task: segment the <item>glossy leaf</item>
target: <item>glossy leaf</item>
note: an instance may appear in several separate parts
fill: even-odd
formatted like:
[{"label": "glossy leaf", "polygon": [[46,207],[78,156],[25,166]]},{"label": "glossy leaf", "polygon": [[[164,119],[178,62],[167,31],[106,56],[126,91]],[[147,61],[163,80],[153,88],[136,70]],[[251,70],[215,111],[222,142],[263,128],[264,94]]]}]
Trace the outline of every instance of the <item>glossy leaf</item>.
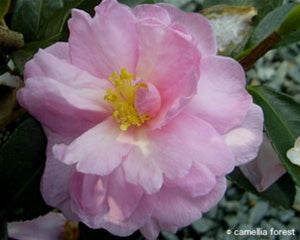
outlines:
[{"label": "glossy leaf", "polygon": [[291,10],[281,25],[277,30],[276,32],[281,38],[282,39],[278,46],[283,46],[296,42],[300,40],[300,4],[298,4]]},{"label": "glossy leaf", "polygon": [[25,42],[39,41],[46,40],[57,40],[62,32],[64,25],[67,19],[70,15],[70,10],[80,4],[82,0],[17,0],[13,14],[12,21],[12,30],[23,33]]},{"label": "glossy leaf", "polygon": [[4,144],[0,150],[0,204],[5,210],[6,217],[8,221],[14,221],[32,219],[48,212],[50,208],[45,204],[40,193],[40,179],[43,171],[45,160],[46,138],[40,125],[37,121],[30,117],[21,123],[11,136],[9,140]]},{"label": "glossy leaf", "polygon": [[271,142],[274,149],[278,155],[281,161],[297,185],[300,186],[300,167],[296,165],[292,164],[286,156],[287,150],[294,146],[294,143],[297,137],[300,136],[300,104],[298,103],[289,96],[278,92],[270,88],[262,86],[258,87],[254,87],[250,86],[248,90],[253,97],[255,102],[262,107],[264,114],[264,128],[268,137]]},{"label": "glossy leaf", "polygon": [[156,0],[117,0],[120,2],[129,6],[130,7],[135,7],[136,5],[143,4],[152,4],[156,3]]},{"label": "glossy leaf", "polygon": [[12,0],[1,0],[0,3],[0,22],[2,21],[9,8],[11,1]]},{"label": "glossy leaf", "polygon": [[262,197],[263,198],[271,203],[272,205],[277,206],[281,206],[286,208],[290,208],[293,205],[294,199],[296,192],[294,183],[290,176],[287,173],[283,176],[267,189],[263,192],[257,192],[256,190],[249,181],[243,174],[240,170],[239,168],[235,168],[235,170],[229,175],[228,176],[229,180],[230,180],[239,186],[247,191]]},{"label": "glossy leaf", "polygon": [[295,5],[296,4],[292,3],[290,4],[286,4],[276,9],[268,14],[259,24],[254,31],[249,40],[246,47],[248,48],[252,48],[256,46],[269,36],[272,33],[278,29],[285,19],[286,17],[289,13],[295,6]]}]

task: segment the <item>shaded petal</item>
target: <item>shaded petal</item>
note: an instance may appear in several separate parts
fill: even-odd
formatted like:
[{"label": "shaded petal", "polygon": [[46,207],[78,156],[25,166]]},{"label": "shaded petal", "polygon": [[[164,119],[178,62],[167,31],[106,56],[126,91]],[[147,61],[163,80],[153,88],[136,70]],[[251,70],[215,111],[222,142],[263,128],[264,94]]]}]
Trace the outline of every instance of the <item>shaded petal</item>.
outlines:
[{"label": "shaded petal", "polygon": [[251,96],[247,92],[245,88],[246,83],[244,70],[242,69],[241,65],[234,60],[230,58],[218,56],[212,56],[201,60],[201,73],[200,80],[198,84],[198,92],[187,106],[190,112],[198,116],[208,122],[221,133],[225,133],[229,130],[241,124],[244,120],[250,108],[252,100]]},{"label": "shaded petal", "polygon": [[216,178],[214,174],[204,165],[202,164],[197,164],[199,165],[192,166],[192,167],[188,175],[187,175],[182,178],[171,180],[170,180],[166,178],[164,182],[164,185],[169,188],[175,188],[179,189],[192,197],[202,196],[208,194],[216,184]]},{"label": "shaded petal", "polygon": [[53,150],[56,156],[63,162],[67,164],[72,164],[77,163],[76,166],[77,171],[89,174],[102,175],[109,175],[121,162],[123,157],[127,155],[131,147],[130,143],[131,141],[131,137],[129,131],[123,132],[119,129],[119,125],[112,118],[108,118],[89,130],[76,139],[68,146],[63,144],[54,146]]},{"label": "shaded petal", "polygon": [[41,193],[46,203],[51,206],[59,208],[67,217],[73,221],[77,221],[78,217],[74,214],[70,207],[69,182],[73,166],[63,164],[53,156],[52,149],[53,145],[59,143],[63,143],[67,144],[74,139],[61,136],[47,131],[48,138],[47,153],[47,159],[43,175],[41,181]]},{"label": "shaded petal", "polygon": [[155,86],[150,83],[147,83],[147,87],[141,87],[137,89],[135,97],[135,101],[134,105],[136,109],[137,109],[140,115],[147,113],[151,118],[155,117],[161,106],[161,98],[159,93]]},{"label": "shaded petal", "polygon": [[25,71],[28,78],[25,83],[25,87],[18,91],[18,98],[20,105],[24,107],[44,125],[53,131],[63,135],[72,136],[80,134],[96,124],[109,114],[108,106],[104,100],[106,83],[95,78],[87,73],[52,55],[45,51],[40,50],[33,59],[26,64]]},{"label": "shaded petal", "polygon": [[29,221],[19,222],[14,222],[8,223],[8,236],[11,238],[21,240],[50,240],[59,239],[63,238],[64,226],[67,220],[62,214],[58,213],[54,213],[50,212],[48,214]]},{"label": "shaded petal", "polygon": [[230,131],[224,135],[226,143],[230,147],[232,151],[235,156],[235,158],[237,165],[243,164],[248,162],[256,157],[263,138],[263,113],[260,107],[254,104],[253,103],[246,117],[244,122],[239,127],[234,129]]},{"label": "shaded petal", "polygon": [[146,224],[141,227],[140,230],[144,237],[149,240],[153,240],[157,239],[158,236],[160,232],[160,227],[158,225],[157,221],[155,219],[151,218],[146,223]]},{"label": "shaded petal", "polygon": [[144,194],[140,200],[138,205],[134,212],[132,213],[130,217],[123,221],[119,222],[109,222],[105,221],[103,224],[103,227],[113,234],[120,236],[129,236],[141,227],[146,223],[150,217],[154,206],[154,201],[153,199],[154,197],[150,195]]},{"label": "shaded petal", "polygon": [[156,198],[155,207],[153,211],[153,218],[157,220],[161,230],[170,229],[174,232],[174,228],[186,226],[190,224],[201,217],[203,212],[206,212],[210,209],[217,204],[224,194],[226,187],[226,181],[225,177],[218,178],[215,186],[207,195],[195,198],[189,197],[183,192],[175,188],[169,188],[165,187],[157,194]]},{"label": "shaded petal", "polygon": [[264,139],[258,154],[257,158],[250,162],[244,165],[240,166],[240,168],[243,173],[255,187],[257,191],[261,192],[265,190],[280,178],[286,171],[284,167],[278,157],[278,156],[273,149],[270,142],[264,133]]},{"label": "shaded petal", "polygon": [[200,52],[202,56],[209,55],[215,55],[217,52],[217,43],[211,26],[207,19],[201,15],[197,13],[186,13],[177,9],[173,6],[168,4],[161,3],[157,5],[167,10],[171,19],[172,23],[177,23],[181,25],[186,29],[187,33],[191,35]]},{"label": "shaded petal", "polygon": [[183,36],[184,33],[174,30],[172,26],[168,27],[157,21],[149,19],[138,22],[137,28],[140,37],[139,42],[140,52],[136,75],[140,78],[152,83],[158,90],[161,96],[161,108],[159,114],[153,120],[146,122],[154,128],[162,126],[170,119],[175,116],[192,95],[195,94],[196,90],[197,82],[199,78],[199,69],[200,55],[194,44],[185,38],[189,36]]},{"label": "shaded petal", "polygon": [[89,72],[95,76],[103,78],[108,78],[113,72],[118,71],[122,68],[126,68],[129,72],[134,73],[138,53],[137,36],[135,26],[135,18],[129,7],[121,4],[114,0],[104,0],[100,5],[95,8],[96,13],[94,18],[91,18],[86,12],[79,10],[72,10],[72,17],[68,23],[70,31],[70,35],[69,39],[71,59],[73,64]]},{"label": "shaded petal", "polygon": [[70,192],[72,199],[72,208],[78,215],[81,221],[93,228],[100,226],[94,225],[97,221],[98,216],[103,214],[108,211],[108,205],[106,201],[107,184],[107,180],[102,178],[97,175],[88,174],[84,174],[76,171],[73,172],[70,182]]}]

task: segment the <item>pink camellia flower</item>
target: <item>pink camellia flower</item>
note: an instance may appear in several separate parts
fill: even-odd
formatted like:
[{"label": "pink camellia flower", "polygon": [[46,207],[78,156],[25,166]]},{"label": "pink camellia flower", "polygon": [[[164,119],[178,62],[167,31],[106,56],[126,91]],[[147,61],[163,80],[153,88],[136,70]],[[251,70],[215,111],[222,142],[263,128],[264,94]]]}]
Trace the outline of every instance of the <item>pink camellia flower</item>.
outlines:
[{"label": "pink camellia flower", "polygon": [[246,163],[255,157],[262,140],[262,126],[263,118],[261,109],[252,102],[252,98],[245,89],[244,71],[238,63],[231,58],[216,56],[217,47],[209,22],[199,14],[182,12],[167,4],[141,5],[131,9],[113,0],[105,0],[95,8],[97,14],[92,18],[82,10],[73,10],[69,25],[70,35],[68,43],[57,43],[44,50],[40,50],[25,66],[25,87],[18,92],[19,103],[43,124],[48,138],[47,161],[41,185],[42,195],[48,204],[60,208],[69,219],[82,221],[91,228],[104,228],[116,235],[127,236],[139,229],[146,238],[155,239],[161,230],[174,232],[198,219],[219,201],[223,195],[226,187],[225,175],[231,172],[235,166]]}]

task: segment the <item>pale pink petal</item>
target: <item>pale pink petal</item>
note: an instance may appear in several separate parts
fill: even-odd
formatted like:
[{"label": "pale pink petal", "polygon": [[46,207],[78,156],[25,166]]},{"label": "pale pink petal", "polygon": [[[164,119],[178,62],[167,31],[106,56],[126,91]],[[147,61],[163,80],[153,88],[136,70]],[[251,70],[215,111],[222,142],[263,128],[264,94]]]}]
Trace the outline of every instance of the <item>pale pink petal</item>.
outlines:
[{"label": "pale pink petal", "polygon": [[50,212],[48,214],[29,221],[19,222],[14,222],[8,223],[8,236],[11,238],[21,240],[57,240],[63,238],[64,229],[64,225],[67,220],[62,214],[58,213],[54,213]]},{"label": "pale pink petal", "polygon": [[163,181],[162,174],[171,179],[181,178],[188,174],[193,163],[197,166],[205,165],[215,176],[223,175],[233,170],[233,156],[219,134],[208,124],[200,119],[184,114],[180,114],[161,129],[147,132],[144,130],[139,131],[136,135],[132,144],[134,146],[124,161],[123,165],[127,180],[132,183],[141,185],[147,193],[153,193],[158,191],[162,185]]},{"label": "pale pink petal", "polygon": [[53,156],[52,149],[53,145],[59,143],[63,143],[67,144],[74,139],[65,137],[52,133],[48,132],[48,136],[47,155],[47,159],[46,164],[43,175],[41,181],[41,193],[46,203],[51,206],[56,207],[62,210],[65,215],[70,219],[74,221],[78,221],[78,217],[75,214],[70,208],[69,183],[72,170],[73,166],[66,165],[62,163]]},{"label": "pale pink petal", "polygon": [[161,103],[162,103],[160,111],[156,118],[148,122],[148,124],[154,127],[159,127],[165,124],[170,119],[176,115],[188,100],[196,91],[196,87],[199,76],[199,66],[200,56],[198,51],[194,45],[184,37],[172,28],[172,26],[168,27],[157,21],[147,19],[138,22],[137,28],[140,37],[139,40],[140,52],[136,76],[152,83],[158,90],[161,96]]},{"label": "pale pink petal", "polygon": [[207,195],[195,198],[190,197],[183,192],[175,188],[169,188],[165,187],[157,194],[156,199],[155,206],[152,217],[157,220],[161,230],[170,229],[173,231],[172,228],[186,226],[190,224],[201,217],[203,212],[207,212],[210,208],[217,204],[217,203],[223,196],[226,189],[226,181],[225,177],[218,178],[215,186]]},{"label": "pale pink petal", "polygon": [[128,236],[132,234],[138,229],[142,227],[150,218],[154,205],[154,199],[155,197],[150,195],[144,194],[140,200],[138,205],[134,212],[132,213],[130,217],[124,220],[125,221],[115,222],[105,221],[102,226],[113,234],[115,235],[122,236]]},{"label": "pale pink petal", "polygon": [[135,97],[135,101],[134,105],[135,107],[141,115],[145,113],[147,113],[151,118],[155,117],[161,106],[161,99],[160,94],[156,88],[155,87],[155,86],[150,83],[147,83],[147,87],[141,87],[137,89]]},{"label": "pale pink petal", "polygon": [[102,178],[97,175],[87,174],[83,174],[79,172],[74,171],[71,177],[70,186],[70,194],[72,198],[72,208],[78,215],[82,221],[86,224],[95,228],[94,224],[99,215],[102,215],[108,211],[108,206],[106,197],[107,187],[107,180]]},{"label": "pale pink petal", "polygon": [[69,63],[71,62],[70,57],[69,48],[69,44],[66,42],[56,42],[56,43],[50,46],[45,49],[44,50],[48,53],[62,60],[64,60]]},{"label": "pale pink petal", "polygon": [[129,72],[134,73],[138,54],[137,41],[137,36],[135,26],[135,18],[129,7],[118,3],[114,0],[104,0],[100,5],[95,8],[96,12],[95,17],[91,18],[88,14],[80,10],[72,10],[72,17],[68,23],[70,31],[70,35],[69,39],[71,59],[73,64],[89,72],[95,76],[103,78],[108,78],[113,72],[118,71],[122,68],[126,68]]},{"label": "pale pink petal", "polygon": [[132,138],[128,132],[121,131],[118,124],[111,118],[109,118],[104,121],[84,133],[84,134],[77,138],[68,146],[63,144],[53,146],[53,149],[56,157],[66,164],[72,164],[77,163],[76,168],[79,172],[98,175],[106,175],[112,172],[121,162],[123,157],[127,155],[131,147],[130,143]]},{"label": "pale pink petal", "polygon": [[231,149],[235,156],[235,160],[237,165],[243,164],[248,162],[256,157],[263,138],[263,113],[260,107],[254,104],[252,104],[251,108],[246,116],[245,121],[238,127],[231,130],[224,135],[225,140],[227,144]]},{"label": "pale pink petal", "polygon": [[110,108],[103,100],[105,93],[105,88],[107,83],[95,78],[82,70],[76,68],[65,61],[58,58],[45,51],[40,50],[33,59],[26,64],[25,71],[28,77],[25,83],[25,87],[18,91],[18,98],[20,105],[28,109],[31,114],[52,131],[69,136],[73,136],[82,133],[96,124],[109,114]]},{"label": "pale pink petal", "polygon": [[167,178],[165,179],[164,184],[166,187],[173,188],[182,189],[179,191],[182,191],[189,195],[193,197],[201,196],[205,195],[212,190],[216,183],[216,178],[214,174],[204,165],[202,164],[197,164],[199,165],[192,166],[192,167],[188,175],[187,175],[182,178],[171,180]]},{"label": "pale pink petal", "polygon": [[156,220],[152,218],[148,220],[145,225],[140,228],[140,230],[144,237],[149,240],[153,240],[157,239],[158,236],[160,232],[160,229]]},{"label": "pale pink petal", "polygon": [[186,30],[192,37],[200,52],[202,56],[207,55],[215,55],[217,52],[217,43],[213,33],[212,28],[210,24],[207,19],[206,19],[201,15],[197,13],[186,13],[177,9],[172,5],[160,3],[159,6],[167,10],[170,16],[172,23],[177,23],[183,26]]},{"label": "pale pink petal", "polygon": [[201,60],[201,73],[200,80],[198,84],[198,91],[197,95],[193,97],[192,101],[189,103],[188,108],[191,114],[195,114],[208,122],[221,133],[225,133],[231,129],[238,126],[243,122],[250,108],[252,100],[251,96],[247,92],[245,88],[246,83],[244,70],[242,69],[241,65],[231,58],[216,56],[212,56]]},{"label": "pale pink petal", "polygon": [[261,192],[265,190],[280,178],[286,171],[285,169],[271,145],[271,144],[266,135],[264,133],[264,139],[258,154],[257,158],[247,164],[240,166],[240,168],[243,173],[255,187],[257,191]]},{"label": "pale pink petal", "polygon": [[157,5],[149,4],[140,4],[142,5],[138,5],[134,8],[132,10],[136,17],[141,20],[141,19],[152,18],[160,21],[164,24],[168,25],[172,22],[171,21],[168,11],[161,7]]}]

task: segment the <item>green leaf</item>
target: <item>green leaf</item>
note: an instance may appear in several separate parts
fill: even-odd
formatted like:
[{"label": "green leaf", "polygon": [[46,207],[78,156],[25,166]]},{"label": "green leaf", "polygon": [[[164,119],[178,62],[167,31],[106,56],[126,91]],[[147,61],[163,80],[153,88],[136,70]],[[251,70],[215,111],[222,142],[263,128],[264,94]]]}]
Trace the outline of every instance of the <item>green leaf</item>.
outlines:
[{"label": "green leaf", "polygon": [[54,41],[36,41],[38,42],[33,42],[26,44],[20,49],[17,50],[10,53],[10,56],[16,67],[17,72],[22,75],[24,71],[24,66],[26,62],[32,58],[34,54],[38,51],[39,48],[44,48],[54,43]]},{"label": "green leaf", "polygon": [[70,9],[76,7],[83,1],[81,0],[17,0],[16,3],[12,18],[12,30],[23,33],[25,42],[39,41],[46,40],[58,40],[63,29],[65,23],[67,19],[70,15]]},{"label": "green leaf", "polygon": [[300,4],[298,4],[292,9],[286,17],[284,21],[281,25],[276,31],[276,33],[280,36],[282,40],[279,45],[280,46],[284,46],[296,42],[300,40]]},{"label": "green leaf", "polygon": [[7,225],[6,221],[4,221],[0,219],[0,240],[7,240],[8,235],[7,232]]},{"label": "green leaf", "polygon": [[9,8],[11,1],[12,0],[1,0],[0,3],[0,22],[1,22],[9,9]]},{"label": "green leaf", "polygon": [[229,180],[230,180],[239,186],[247,191],[262,197],[264,199],[268,201],[273,205],[276,206],[281,206],[286,208],[290,208],[293,204],[296,191],[294,183],[290,176],[287,173],[283,176],[267,189],[263,192],[258,192],[252,185],[249,181],[243,174],[240,170],[239,168],[235,168],[235,170],[229,175],[228,176]]},{"label": "green leaf", "polygon": [[46,142],[46,138],[39,123],[31,117],[29,117],[21,123],[19,127],[15,130],[8,141],[4,144],[0,150],[0,204],[5,210],[6,216],[8,221],[25,220],[37,217],[48,212],[50,209],[44,202],[40,193],[40,179],[42,175],[45,161]]},{"label": "green leaf", "polygon": [[256,8],[258,12],[258,14],[255,18],[254,23],[254,25],[257,25],[261,19],[274,9],[282,5],[283,1],[284,0],[271,0],[273,1],[267,0],[243,0],[239,1],[235,0],[205,0],[204,2],[204,6],[205,8],[220,4],[234,5],[237,6],[252,6]]},{"label": "green leaf", "polygon": [[253,48],[263,41],[265,39],[272,33],[278,29],[283,22],[290,11],[294,8],[296,4],[292,3],[290,4],[286,4],[274,10],[267,15],[259,24],[254,31],[249,40],[246,46],[249,50],[249,48]]},{"label": "green leaf", "polygon": [[152,4],[156,3],[156,0],[117,0],[121,3],[128,5],[130,7],[135,7],[136,5],[143,4]]},{"label": "green leaf", "polygon": [[264,127],[269,139],[271,142],[274,149],[278,155],[281,161],[289,173],[296,184],[300,187],[300,166],[295,165],[291,163],[289,159],[285,156],[288,149],[292,148],[297,137],[300,136],[300,104],[295,101],[294,99],[287,95],[277,92],[269,87],[261,86],[257,87],[249,86],[248,90],[253,97],[256,104],[260,105],[263,110],[264,114]]}]

